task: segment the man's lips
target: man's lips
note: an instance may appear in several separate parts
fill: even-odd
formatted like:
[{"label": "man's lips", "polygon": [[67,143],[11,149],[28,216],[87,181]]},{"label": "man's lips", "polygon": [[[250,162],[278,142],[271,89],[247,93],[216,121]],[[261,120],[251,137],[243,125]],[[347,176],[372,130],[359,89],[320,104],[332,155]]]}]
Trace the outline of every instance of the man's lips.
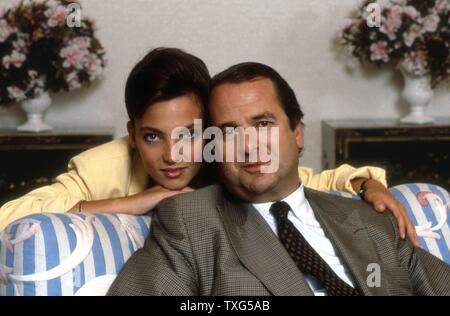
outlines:
[{"label": "man's lips", "polygon": [[244,164],[241,168],[250,173],[254,173],[259,172],[261,171],[261,167],[268,165],[270,162],[270,161],[268,162],[260,162]]},{"label": "man's lips", "polygon": [[165,175],[167,177],[171,179],[177,178],[182,175],[184,171],[187,167],[182,167],[180,168],[169,168],[161,169],[161,170]]}]

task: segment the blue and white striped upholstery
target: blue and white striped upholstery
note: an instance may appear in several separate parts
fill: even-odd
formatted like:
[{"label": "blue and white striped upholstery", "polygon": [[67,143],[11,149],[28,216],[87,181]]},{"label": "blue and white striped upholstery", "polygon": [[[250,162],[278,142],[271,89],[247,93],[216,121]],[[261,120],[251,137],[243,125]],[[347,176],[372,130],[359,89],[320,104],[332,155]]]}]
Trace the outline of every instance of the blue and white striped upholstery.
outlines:
[{"label": "blue and white striped upholstery", "polygon": [[429,204],[431,203],[420,203],[420,195],[428,192],[433,193],[439,197],[447,207],[443,212],[447,212],[447,218],[446,222],[441,229],[435,231],[441,239],[427,238],[420,237],[421,246],[427,251],[444,261],[450,264],[450,218],[448,214],[450,199],[449,192],[438,186],[429,184],[414,183],[396,186],[391,188],[390,189],[391,193],[400,201],[407,211],[414,225],[426,225],[429,221],[433,227],[437,225],[439,220],[442,216],[437,208]]},{"label": "blue and white striped upholstery", "polygon": [[[25,217],[9,225],[0,235],[0,296],[8,295],[74,295],[82,293],[96,280],[105,279],[110,282],[133,252],[142,246],[149,233],[150,216],[142,216],[92,214],[38,214]],[[389,189],[404,206],[415,225],[424,225],[430,222],[434,227],[442,215],[423,198],[423,194],[430,192],[436,194],[445,204],[450,202],[449,193],[437,186],[425,184],[406,184]],[[436,232],[441,239],[421,238],[421,245],[429,252],[450,264],[450,221],[448,217],[442,228]],[[347,193],[333,192],[339,195],[359,199],[359,197]],[[34,279],[44,279],[39,281],[21,281],[30,276]]]},{"label": "blue and white striped upholstery", "polygon": [[[87,282],[103,275],[114,275],[118,273],[126,261],[142,244],[149,232],[150,216],[140,216],[93,214],[94,221],[92,222],[93,240],[91,249],[85,258],[76,258],[70,259],[78,243],[81,243],[81,239],[75,235],[74,229],[70,225],[77,221],[86,220],[86,214],[38,214],[25,217],[8,226],[2,234],[2,242],[0,246],[0,269],[7,267],[14,267],[8,278],[7,286],[0,281],[0,295],[55,295],[73,295]],[[13,280],[12,275],[28,275],[50,270],[72,260],[72,265],[77,264],[67,272],[55,278],[44,281],[31,281],[23,282]],[[7,247],[7,242],[27,235],[27,231],[33,232],[29,238],[13,245],[12,249]]]},{"label": "blue and white striped upholstery", "polygon": [[[442,200],[444,205],[449,205],[450,201],[450,195],[446,190],[436,185],[419,183],[413,183],[409,184],[405,184],[392,187],[388,190],[401,202],[415,226],[421,226],[430,223],[433,227],[437,225],[439,220],[442,216],[437,208],[424,201],[421,197],[428,192],[435,194]],[[424,237],[419,237],[422,248],[450,265],[450,216],[447,216],[446,222],[441,228],[434,232],[439,235],[439,239]],[[331,192],[332,194],[355,199],[360,199],[359,196],[343,192]],[[449,206],[443,211],[448,213]]]}]

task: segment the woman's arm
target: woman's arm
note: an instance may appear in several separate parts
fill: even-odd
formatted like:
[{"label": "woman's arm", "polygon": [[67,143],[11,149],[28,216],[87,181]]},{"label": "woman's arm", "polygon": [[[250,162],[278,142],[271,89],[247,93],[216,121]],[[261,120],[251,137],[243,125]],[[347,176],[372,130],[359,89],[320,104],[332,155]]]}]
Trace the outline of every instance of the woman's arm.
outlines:
[{"label": "woman's arm", "polygon": [[[355,168],[349,165],[345,164],[331,170],[326,170],[318,174],[314,174],[312,168],[299,167],[299,175],[304,185],[317,190],[326,191],[344,191],[356,194],[360,194],[363,199],[372,205],[375,210],[381,213],[388,209],[391,211],[397,220],[402,239],[407,234],[411,241],[416,246],[420,246],[417,234],[415,228],[402,204],[397,201],[387,189],[385,170],[377,167],[365,167]],[[364,180],[371,179],[368,181]]]},{"label": "woman's arm", "polygon": [[150,189],[134,195],[116,198],[90,201],[81,200],[68,211],[73,213],[80,212],[92,212],[115,213],[121,213],[135,215],[142,215],[147,213],[152,210],[159,202],[166,198],[183,193],[192,192],[191,188],[187,187],[182,190],[175,191],[166,189],[160,186],[155,186]]},{"label": "woman's arm", "polygon": [[[317,174],[314,173],[313,169],[305,167],[299,167],[298,169],[300,177],[304,186],[321,191],[344,191],[357,194],[359,190],[354,190],[354,187],[358,189],[359,179],[374,179],[381,183],[386,187],[386,175],[384,169],[376,167],[365,167],[355,168],[347,164],[344,164],[335,169],[325,170]],[[353,184],[351,180],[355,180]]]}]

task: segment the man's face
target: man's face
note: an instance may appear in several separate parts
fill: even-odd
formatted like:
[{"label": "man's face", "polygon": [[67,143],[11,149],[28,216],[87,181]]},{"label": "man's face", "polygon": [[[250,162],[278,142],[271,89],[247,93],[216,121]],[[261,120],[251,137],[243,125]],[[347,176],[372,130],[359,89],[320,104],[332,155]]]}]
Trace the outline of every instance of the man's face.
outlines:
[{"label": "man's face", "polygon": [[[260,162],[252,163],[248,162],[249,153],[256,148],[249,148],[247,141],[245,148],[246,162],[236,162],[238,161],[218,163],[219,171],[223,183],[230,192],[243,199],[252,202],[268,202],[282,199],[294,191],[299,186],[298,165],[299,151],[303,146],[303,130],[299,122],[293,131],[287,117],[277,97],[275,89],[271,80],[266,78],[262,78],[237,84],[226,83],[218,86],[212,90],[209,106],[212,125],[217,126],[225,132],[226,127],[241,127],[245,129],[249,127],[259,128],[267,126],[270,134],[276,126],[279,130],[278,144],[269,141],[264,144],[259,142],[257,146],[266,146],[267,153],[279,147],[279,168],[271,173],[261,173],[261,167],[265,164]],[[222,146],[228,146],[226,140]],[[226,152],[225,147],[222,152]]]}]

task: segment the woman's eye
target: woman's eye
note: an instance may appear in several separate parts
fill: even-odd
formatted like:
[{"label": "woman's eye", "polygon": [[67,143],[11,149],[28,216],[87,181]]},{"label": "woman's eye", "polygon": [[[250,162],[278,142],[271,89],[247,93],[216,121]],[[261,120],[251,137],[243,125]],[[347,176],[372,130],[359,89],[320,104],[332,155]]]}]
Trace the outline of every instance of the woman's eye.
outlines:
[{"label": "woman's eye", "polygon": [[188,131],[190,132],[186,132],[180,135],[180,138],[188,140],[193,139],[197,137],[197,133],[196,135],[195,131]]},{"label": "woman's eye", "polygon": [[160,140],[160,137],[156,134],[148,134],[144,136],[144,140],[148,142],[155,142]]}]

